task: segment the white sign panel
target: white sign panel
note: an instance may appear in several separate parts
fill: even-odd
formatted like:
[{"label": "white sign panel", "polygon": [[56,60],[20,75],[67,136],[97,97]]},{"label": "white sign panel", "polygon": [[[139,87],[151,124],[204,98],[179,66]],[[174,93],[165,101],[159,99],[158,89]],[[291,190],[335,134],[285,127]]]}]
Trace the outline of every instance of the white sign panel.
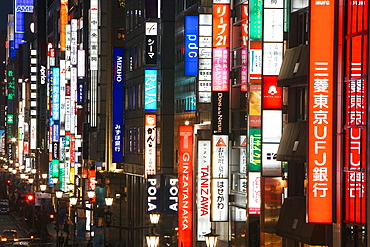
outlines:
[{"label": "white sign panel", "polygon": [[98,48],[99,42],[98,44],[99,38],[99,20],[98,5],[98,1],[96,0],[91,0],[90,5],[91,5],[90,12],[90,38],[89,36],[90,45],[89,50],[90,48],[90,70],[98,70]]},{"label": "white sign panel", "polygon": [[146,35],[157,35],[157,23],[155,22],[146,22]]},{"label": "white sign panel", "polygon": [[247,170],[247,140],[246,135],[241,135],[240,138],[240,156],[239,154],[240,162],[240,167],[239,172],[245,174],[246,174]]},{"label": "white sign panel", "polygon": [[[279,143],[281,138],[282,132],[282,111],[280,110],[263,110],[262,119],[262,133],[263,133],[262,137],[262,141],[263,143],[267,142],[272,143]],[[270,124],[273,123],[275,124]]]},{"label": "white sign panel", "polygon": [[279,145],[280,144],[262,144],[262,175],[265,176],[277,177],[282,176],[282,173],[281,162],[276,160],[276,156]]},{"label": "white sign panel", "polygon": [[211,201],[211,178],[210,174],[211,162],[211,140],[207,140],[203,141],[198,141],[198,162],[197,195],[197,241],[205,241],[204,234],[210,233],[211,225],[211,213],[210,209]]},{"label": "white sign panel", "polygon": [[83,50],[78,50],[78,77],[81,78],[81,77],[85,77],[85,51]]},{"label": "white sign panel", "polygon": [[284,8],[284,0],[264,0],[264,2],[263,7],[266,8]]},{"label": "white sign panel", "polygon": [[280,70],[282,62],[283,54],[283,43],[264,43],[263,46],[263,75],[279,75]]},{"label": "white sign panel", "polygon": [[228,135],[213,135],[212,138],[213,138],[212,147],[212,178],[228,178]]},{"label": "white sign panel", "polygon": [[283,40],[283,25],[284,21],[283,16],[283,9],[265,9],[264,12],[264,34],[263,38],[264,42],[282,42]]},{"label": "white sign panel", "polygon": [[228,221],[228,190],[229,192],[228,183],[228,179],[214,179],[216,178],[212,179],[212,191],[211,196],[212,200],[211,209],[212,207],[211,215],[212,221],[222,222],[223,221]]},{"label": "white sign panel", "polygon": [[202,70],[211,70],[212,68],[212,59],[199,59],[199,69]]},{"label": "white sign panel", "polygon": [[260,207],[261,203],[260,188],[261,176],[260,172],[249,172],[248,175],[248,189],[249,187],[248,196],[248,210],[249,214],[258,215],[260,214]]},{"label": "white sign panel", "polygon": [[36,145],[37,139],[37,135],[36,131],[37,125],[37,119],[35,118],[31,118],[30,121],[30,132],[31,130],[30,137],[30,149],[33,150],[33,149],[37,149],[37,143]]}]

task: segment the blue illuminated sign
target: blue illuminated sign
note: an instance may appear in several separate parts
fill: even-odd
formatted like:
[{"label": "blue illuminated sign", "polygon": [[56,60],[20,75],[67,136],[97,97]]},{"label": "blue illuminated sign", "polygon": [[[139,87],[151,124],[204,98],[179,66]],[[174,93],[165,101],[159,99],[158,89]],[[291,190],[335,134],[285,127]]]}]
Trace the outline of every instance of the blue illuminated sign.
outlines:
[{"label": "blue illuminated sign", "polygon": [[60,135],[60,131],[59,124],[53,124],[52,127],[52,142],[59,142]]},{"label": "blue illuminated sign", "polygon": [[[24,13],[33,13],[33,4],[34,0],[15,0],[15,15],[14,20],[15,18],[15,25],[14,23],[15,29],[14,39],[15,41],[15,49],[19,49],[19,44],[23,43],[24,33],[24,24],[25,26],[24,19]],[[27,23],[28,25],[31,23]]]},{"label": "blue illuminated sign", "polygon": [[124,47],[114,47],[113,52],[113,97],[112,104],[113,112],[113,138],[112,162],[117,163],[123,162],[124,148],[124,121],[123,123],[124,115],[124,101],[125,103],[124,94],[124,59]]},{"label": "blue illuminated sign", "polygon": [[60,75],[60,69],[55,67],[53,68],[52,69],[53,82],[52,91],[52,118],[54,121],[58,121],[60,118]]},{"label": "blue illuminated sign", "polygon": [[83,105],[84,101],[84,80],[82,79],[78,79],[77,86],[77,104],[79,105]]},{"label": "blue illuminated sign", "polygon": [[157,69],[147,68],[149,69],[145,69],[145,110],[148,111],[156,111],[157,109]]},{"label": "blue illuminated sign", "polygon": [[184,74],[186,76],[197,76],[198,72],[198,16],[185,16],[185,43]]}]

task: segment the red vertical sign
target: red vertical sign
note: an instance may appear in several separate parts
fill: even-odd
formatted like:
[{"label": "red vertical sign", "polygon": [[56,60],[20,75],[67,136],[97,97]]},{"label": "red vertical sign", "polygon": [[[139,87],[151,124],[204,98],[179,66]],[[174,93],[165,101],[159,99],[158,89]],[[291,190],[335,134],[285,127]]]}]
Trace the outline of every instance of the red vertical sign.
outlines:
[{"label": "red vertical sign", "polygon": [[333,214],[332,202],[333,198],[333,112],[333,87],[334,83],[333,78],[334,44],[334,13],[336,2],[335,0],[323,1],[310,0],[310,60],[309,83],[309,101],[308,110],[309,114],[308,125],[308,178],[307,195],[308,199],[307,210],[309,223],[331,223]]},{"label": "red vertical sign", "polygon": [[367,144],[366,130],[367,120],[367,79],[366,81],[367,69],[368,38],[367,34],[368,24],[368,14],[367,1],[348,1],[346,10],[347,12],[347,28],[346,49],[347,59],[345,60],[346,64],[345,84],[346,88],[345,93],[345,123],[344,130],[345,134],[344,155],[344,194],[345,198],[344,203],[344,221],[353,224],[366,224],[366,160],[367,152],[366,148]]},{"label": "red vertical sign", "polygon": [[178,177],[179,196],[178,211],[178,247],[193,247],[192,243],[193,221],[193,126],[179,126],[179,154]]},{"label": "red vertical sign", "polygon": [[96,201],[96,170],[94,169],[90,169],[89,171],[88,186],[88,190],[93,190],[95,192],[95,196],[92,198],[91,202],[95,203]]}]

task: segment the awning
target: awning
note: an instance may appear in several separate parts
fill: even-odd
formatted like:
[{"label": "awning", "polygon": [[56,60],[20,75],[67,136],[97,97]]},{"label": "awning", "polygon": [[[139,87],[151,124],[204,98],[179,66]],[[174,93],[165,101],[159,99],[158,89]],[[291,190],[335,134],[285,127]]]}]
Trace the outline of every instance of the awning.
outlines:
[{"label": "awning", "polygon": [[327,245],[326,240],[326,234],[327,224],[318,224],[306,223],[306,197],[289,197],[284,200],[284,203],[281,209],[279,219],[276,228],[276,234],[280,236],[311,245]]},{"label": "awning", "polygon": [[308,45],[303,45],[286,50],[280,71],[278,78],[278,86],[283,87],[295,85],[295,86],[302,85],[306,85],[308,80],[309,51]]},{"label": "awning", "polygon": [[279,146],[277,153],[277,161],[286,161],[299,162],[306,163],[307,141],[307,122],[293,122],[285,125],[283,131]]}]

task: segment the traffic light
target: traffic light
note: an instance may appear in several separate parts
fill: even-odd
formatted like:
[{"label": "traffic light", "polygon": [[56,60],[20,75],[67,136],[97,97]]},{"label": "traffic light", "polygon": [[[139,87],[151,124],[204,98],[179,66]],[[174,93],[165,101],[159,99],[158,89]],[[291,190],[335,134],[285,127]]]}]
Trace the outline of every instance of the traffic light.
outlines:
[{"label": "traffic light", "polygon": [[7,183],[10,184],[11,182],[11,180],[7,180]]},{"label": "traffic light", "polygon": [[26,195],[26,200],[29,202],[34,202],[34,198],[35,199],[33,194],[30,194]]}]

